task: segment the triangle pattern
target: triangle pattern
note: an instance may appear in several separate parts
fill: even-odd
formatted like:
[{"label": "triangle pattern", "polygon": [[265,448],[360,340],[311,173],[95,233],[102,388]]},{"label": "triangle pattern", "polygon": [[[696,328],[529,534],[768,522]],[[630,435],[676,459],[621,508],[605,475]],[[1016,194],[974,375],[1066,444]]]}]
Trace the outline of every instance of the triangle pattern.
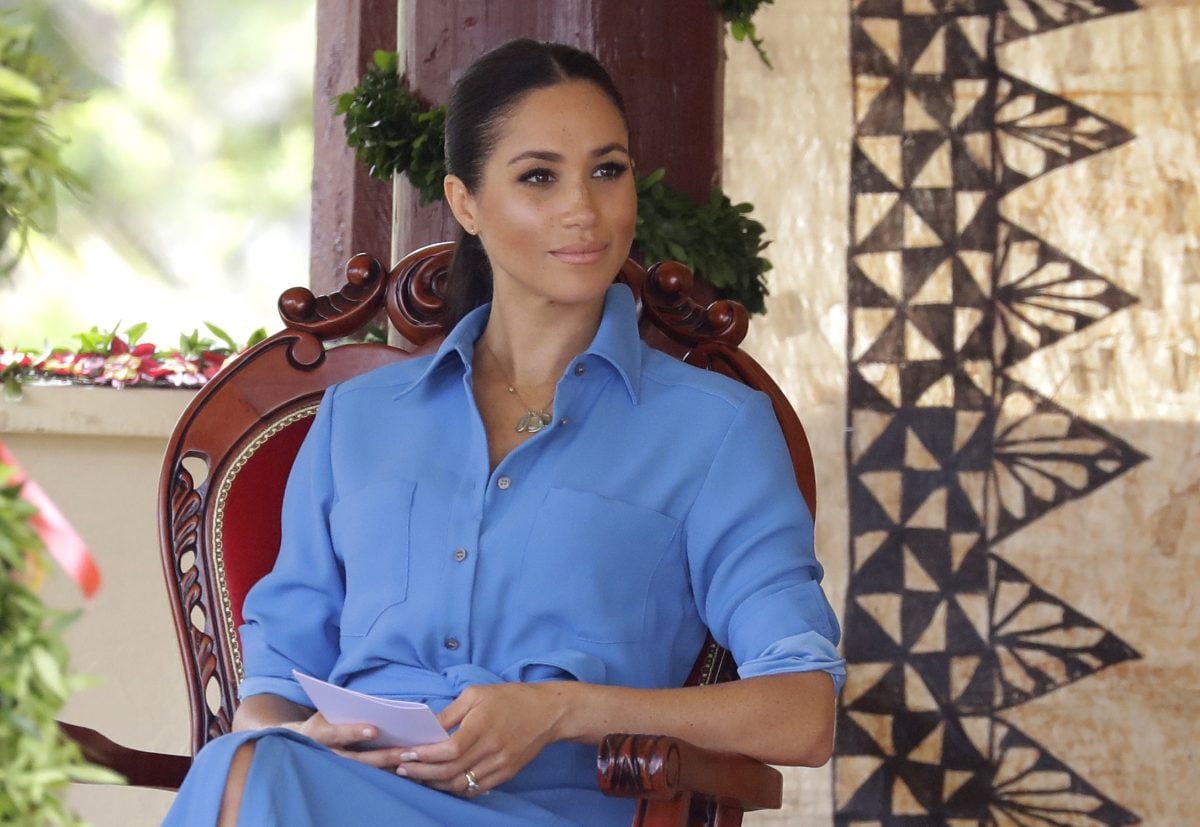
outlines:
[{"label": "triangle pattern", "polygon": [[859,605],[894,642],[900,644],[902,631],[901,622],[901,596],[894,594],[871,594],[858,596],[857,600]]},{"label": "triangle pattern", "polygon": [[992,635],[1002,666],[1000,674],[1000,707],[1008,707],[1028,701],[1115,664],[1141,657],[1135,650],[1111,632],[1028,581],[1022,573],[997,557],[992,563],[998,591],[1015,583],[1022,598],[1015,605],[999,607],[1005,614],[997,613],[993,619]]},{"label": "triangle pattern", "polygon": [[943,127],[928,111],[919,98],[910,91],[906,91],[904,99],[903,120],[903,127],[906,132],[935,131],[942,131]]},{"label": "triangle pattern", "polygon": [[1110,827],[1135,820],[994,715],[996,710],[1031,699],[1138,654],[1112,633],[1026,580],[1020,572],[990,552],[995,543],[1056,507],[1087,494],[1145,459],[1138,451],[1010,379],[1008,367],[1134,303],[1134,298],[1033,235],[1000,218],[999,198],[1036,177],[1130,141],[1131,132],[1081,107],[997,70],[996,45],[1134,7],[1132,0],[851,0],[851,55],[856,132],[851,157],[852,191],[847,356],[851,359],[848,437],[852,542],[844,644],[849,667],[838,716],[834,795],[837,827],[879,827],[895,823],[1039,827],[1056,822]]},{"label": "triangle pattern", "polygon": [[932,407],[943,408],[950,408],[954,406],[955,398],[955,384],[953,375],[948,373],[927,387],[916,400],[915,405],[920,408],[928,408]]},{"label": "triangle pattern", "polygon": [[[1133,138],[1133,134],[1121,126],[1067,100],[1044,91],[1010,75],[1001,74],[994,115],[1000,151],[999,188],[1005,194],[1034,178],[1125,143]],[[1053,114],[1052,123],[1046,123],[1048,113]]]},{"label": "triangle pattern", "polygon": [[994,437],[995,460],[991,477],[989,510],[996,514],[996,522],[989,539],[996,541],[1026,526],[1053,508],[1087,495],[1144,461],[1147,457],[1116,436],[1082,419],[1006,376],[1000,376],[999,416]]},{"label": "triangle pattern", "polygon": [[882,18],[862,18],[858,24],[877,48],[886,56],[893,66],[898,66],[900,62],[900,24],[898,20]]},{"label": "triangle pattern", "polygon": [[953,285],[953,258],[946,258],[930,275],[916,293],[910,297],[909,304],[923,304],[950,305],[954,304]]},{"label": "triangle pattern", "polygon": [[902,256],[899,251],[866,253],[855,256],[854,262],[868,280],[886,293],[888,297],[898,302],[902,298],[904,270]]},{"label": "triangle pattern", "polygon": [[1010,0],[997,20],[997,45],[1001,45],[1020,39],[1040,34],[1059,28],[1135,10],[1139,7],[1135,0]]},{"label": "triangle pattern", "polygon": [[1137,816],[1113,802],[1044,748],[1023,733],[1000,719],[994,722],[995,763],[993,812],[1017,824],[1127,825],[1141,823]]},{"label": "triangle pattern", "polygon": [[1135,303],[1136,299],[1099,275],[1075,261],[1047,242],[1012,224],[1001,221],[998,278],[995,295],[999,312],[997,330],[999,363],[1009,367],[1035,351],[1049,346]]},{"label": "triangle pattern", "polygon": [[944,243],[942,239],[916,210],[910,205],[906,204],[904,208],[903,229],[903,240],[905,248],[938,247]]},{"label": "triangle pattern", "polygon": [[893,782],[892,806],[891,811],[898,816],[923,816],[929,813],[920,803],[902,778],[896,777]]},{"label": "triangle pattern", "polygon": [[884,224],[899,200],[899,195],[895,193],[861,193],[855,196],[855,233],[856,241],[860,243],[879,230],[887,230]]},{"label": "triangle pattern", "polygon": [[843,710],[852,708],[857,700],[877,685],[889,671],[893,669],[895,665],[889,662],[881,663],[856,663],[848,670],[847,679],[842,691],[841,704]]},{"label": "triangle pattern", "polygon": [[922,470],[936,470],[941,467],[941,463],[929,450],[914,431],[909,429],[906,434],[904,467]]},{"label": "triangle pattern", "polygon": [[853,462],[857,463],[867,451],[885,431],[893,419],[890,415],[868,410],[857,410],[852,412],[852,430],[851,445]]},{"label": "triangle pattern", "polygon": [[925,49],[912,65],[910,71],[914,74],[919,74],[940,76],[946,72],[946,31],[943,27],[936,32]]},{"label": "triangle pattern", "polygon": [[989,42],[993,28],[990,18],[982,15],[974,15],[957,18],[956,25],[964,40],[974,53],[975,58],[987,59],[988,55]]},{"label": "triangle pattern", "polygon": [[911,549],[906,548],[904,556],[904,589],[910,592],[914,591],[936,593],[940,591],[940,587],[934,578],[927,572]]},{"label": "triangle pattern", "polygon": [[834,792],[835,804],[839,810],[856,809],[863,807],[871,807],[873,802],[877,802],[884,795],[883,759],[875,756],[851,755],[839,755],[835,760],[835,779]]},{"label": "triangle pattern", "polygon": [[886,178],[887,182],[897,189],[903,186],[901,135],[883,135],[881,136],[864,136],[859,138],[857,144],[859,149],[875,168]]}]

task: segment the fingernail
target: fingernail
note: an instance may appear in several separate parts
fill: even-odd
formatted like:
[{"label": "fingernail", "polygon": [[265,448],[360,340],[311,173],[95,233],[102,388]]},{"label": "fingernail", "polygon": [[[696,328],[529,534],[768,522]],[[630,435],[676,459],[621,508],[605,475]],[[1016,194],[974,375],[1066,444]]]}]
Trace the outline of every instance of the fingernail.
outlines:
[{"label": "fingernail", "polygon": [[402,776],[407,776],[408,774],[407,770],[402,767],[397,767],[396,771],[395,771],[397,775]]},{"label": "fingernail", "polygon": [[401,754],[400,759],[403,761],[415,761],[419,760],[418,754],[414,752],[406,752]]},{"label": "fingernail", "polygon": [[363,736],[369,738],[374,735],[373,730],[369,728],[365,728],[361,731]]}]

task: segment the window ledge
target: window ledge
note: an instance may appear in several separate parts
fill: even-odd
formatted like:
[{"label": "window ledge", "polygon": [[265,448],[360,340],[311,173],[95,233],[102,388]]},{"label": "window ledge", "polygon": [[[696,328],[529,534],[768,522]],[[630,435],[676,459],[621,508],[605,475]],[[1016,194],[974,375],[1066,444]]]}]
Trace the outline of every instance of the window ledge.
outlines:
[{"label": "window ledge", "polygon": [[29,434],[150,438],[169,438],[179,417],[196,393],[195,389],[125,387],[119,390],[110,387],[41,383],[26,383],[20,401],[0,400],[0,434]]}]

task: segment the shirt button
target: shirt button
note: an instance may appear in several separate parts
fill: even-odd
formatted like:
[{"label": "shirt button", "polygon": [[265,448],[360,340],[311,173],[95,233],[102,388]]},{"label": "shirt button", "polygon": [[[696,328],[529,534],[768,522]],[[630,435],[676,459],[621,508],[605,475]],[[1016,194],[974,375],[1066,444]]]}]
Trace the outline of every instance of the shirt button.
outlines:
[{"label": "shirt button", "polygon": [[458,649],[460,645],[458,640],[454,637],[447,637],[444,641],[444,647],[448,650],[453,651]]},{"label": "shirt button", "polygon": [[455,561],[460,562],[466,560],[468,556],[468,552],[462,548],[457,548],[454,553],[454,557]]},{"label": "shirt button", "polygon": [[578,363],[574,369],[574,375],[582,377],[586,372],[586,365],[582,363]]},{"label": "shirt button", "polygon": [[511,485],[511,479],[507,476],[501,476],[497,481],[497,486],[502,490],[507,490]]},{"label": "shirt button", "polygon": [[569,418],[567,417],[562,417],[559,422],[560,427],[561,426],[566,426],[569,422]]}]

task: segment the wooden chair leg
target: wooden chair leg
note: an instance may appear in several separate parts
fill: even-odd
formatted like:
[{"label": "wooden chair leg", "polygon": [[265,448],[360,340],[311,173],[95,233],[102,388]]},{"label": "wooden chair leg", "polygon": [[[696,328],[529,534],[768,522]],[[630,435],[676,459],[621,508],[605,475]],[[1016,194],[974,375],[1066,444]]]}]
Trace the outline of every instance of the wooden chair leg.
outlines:
[{"label": "wooden chair leg", "polygon": [[642,800],[633,827],[689,827],[690,806],[692,795],[685,792],[670,800]]},{"label": "wooden chair leg", "polygon": [[722,805],[718,805],[713,823],[713,827],[741,827],[743,819],[744,812],[741,808]]}]

